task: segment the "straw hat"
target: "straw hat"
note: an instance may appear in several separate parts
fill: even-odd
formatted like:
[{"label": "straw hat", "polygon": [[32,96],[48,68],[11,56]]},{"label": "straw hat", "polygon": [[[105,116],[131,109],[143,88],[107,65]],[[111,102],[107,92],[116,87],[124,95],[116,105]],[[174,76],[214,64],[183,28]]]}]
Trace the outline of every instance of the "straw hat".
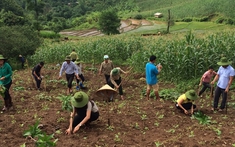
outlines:
[{"label": "straw hat", "polygon": [[77,108],[81,108],[85,106],[88,102],[89,101],[88,96],[85,92],[79,91],[80,92],[76,92],[72,98],[71,96],[71,102],[73,106]]},{"label": "straw hat", "polygon": [[196,90],[190,90],[185,93],[186,97],[187,98],[191,100],[196,100],[198,97],[195,91]]},{"label": "straw hat", "polygon": [[96,93],[99,94],[100,94],[104,95],[109,96],[113,94],[116,94],[118,92],[115,90],[107,84],[103,86],[99,89],[98,89]]}]

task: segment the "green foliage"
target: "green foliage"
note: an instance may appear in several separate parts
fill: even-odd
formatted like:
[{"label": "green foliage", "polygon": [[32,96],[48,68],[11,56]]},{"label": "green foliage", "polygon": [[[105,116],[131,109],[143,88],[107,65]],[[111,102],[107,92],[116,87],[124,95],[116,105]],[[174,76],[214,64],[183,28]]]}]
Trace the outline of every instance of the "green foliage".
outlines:
[{"label": "green foliage", "polygon": [[0,45],[1,43],[0,49],[0,53],[1,53],[8,58],[16,58],[18,59],[19,54],[23,55],[24,56],[29,56],[33,54],[34,54],[35,50],[41,45],[42,41],[39,37],[37,33],[29,27],[27,26],[14,26],[10,27],[4,26],[6,27],[0,27]]},{"label": "green foliage", "polygon": [[115,34],[119,34],[119,31],[117,30],[120,25],[120,19],[118,19],[117,11],[109,9],[111,10],[109,10],[103,11],[100,16],[99,21],[99,28],[103,33],[108,35]]},{"label": "green foliage", "polygon": [[38,147],[47,147],[56,146],[56,143],[58,139],[55,139],[53,142],[52,140],[54,137],[53,133],[52,135],[48,135],[39,128],[39,121],[37,121],[34,125],[30,126],[29,129],[24,131],[23,136],[26,137],[30,137],[34,139],[36,138],[38,140],[35,140],[35,145]]},{"label": "green foliage", "polygon": [[51,39],[56,38],[60,38],[60,34],[50,31],[40,31],[40,32],[39,36],[43,38],[47,38]]},{"label": "green foliage", "polygon": [[31,136],[32,138],[37,137],[38,137],[38,135],[42,133],[41,129],[37,126],[39,126],[39,121],[37,121],[34,125],[30,126],[29,125],[29,129],[24,131],[23,136],[26,137]]},{"label": "green foliage", "polygon": [[57,97],[62,103],[62,110],[65,110],[70,112],[74,109],[73,108],[71,104],[71,95],[66,96],[68,95],[61,95]]},{"label": "green foliage", "polygon": [[0,94],[3,98],[5,95],[4,94],[6,90],[6,89],[1,83],[0,88]]},{"label": "green foliage", "polygon": [[160,90],[159,93],[160,98],[167,100],[171,100],[175,102],[176,100],[180,95],[181,94],[174,89],[162,89],[164,90]]},{"label": "green foliage", "polygon": [[200,111],[196,111],[198,112],[194,112],[193,116],[192,114],[192,119],[197,119],[198,120],[200,124],[207,125],[211,123],[211,117],[208,116],[204,114]]},{"label": "green foliage", "polygon": [[141,20],[143,17],[141,14],[137,14],[134,18],[135,19]]}]

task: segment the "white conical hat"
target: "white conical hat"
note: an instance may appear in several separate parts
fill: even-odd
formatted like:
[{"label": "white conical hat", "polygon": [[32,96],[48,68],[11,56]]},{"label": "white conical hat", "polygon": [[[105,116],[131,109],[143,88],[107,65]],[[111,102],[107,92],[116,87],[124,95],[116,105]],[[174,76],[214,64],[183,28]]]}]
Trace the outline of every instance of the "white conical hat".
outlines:
[{"label": "white conical hat", "polygon": [[109,91],[118,92],[115,90],[107,84],[101,87],[101,88],[97,90],[97,92],[104,91]]}]

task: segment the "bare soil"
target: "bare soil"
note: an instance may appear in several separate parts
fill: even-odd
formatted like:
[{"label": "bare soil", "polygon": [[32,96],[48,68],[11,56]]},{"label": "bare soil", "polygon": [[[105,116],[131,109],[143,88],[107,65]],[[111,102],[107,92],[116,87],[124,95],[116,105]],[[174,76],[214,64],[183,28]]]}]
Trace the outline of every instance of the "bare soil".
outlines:
[{"label": "bare soil", "polygon": [[[13,80],[13,84],[10,92],[13,98],[13,102],[15,108],[7,112],[2,113],[0,119],[1,124],[0,129],[0,146],[17,147],[25,143],[27,147],[31,147],[35,146],[35,142],[31,139],[27,139],[23,136],[23,132],[33,125],[38,119],[42,125],[42,130],[49,134],[54,134],[54,138],[58,139],[56,147],[70,147],[74,146],[81,147],[153,147],[157,146],[174,147],[214,147],[231,146],[235,144],[234,109],[229,106],[227,114],[224,112],[211,112],[210,107],[212,100],[208,97],[208,93],[205,93],[203,98],[197,101],[197,106],[202,112],[211,117],[212,122],[208,125],[201,125],[198,121],[187,116],[177,110],[174,106],[174,102],[162,99],[158,100],[150,99],[148,102],[141,93],[146,87],[145,81],[143,81],[144,74],[131,72],[127,77],[122,75],[125,100],[120,100],[119,96],[115,96],[115,101],[109,103],[105,102],[106,98],[102,97],[96,95],[96,91],[105,84],[105,80],[103,76],[98,76],[95,72],[88,70],[90,65],[85,63],[83,73],[86,80],[85,84],[88,88],[84,91],[89,94],[90,98],[96,100],[100,112],[100,116],[98,120],[91,123],[89,127],[82,127],[76,134],[70,135],[65,135],[64,131],[68,128],[70,112],[62,110],[62,102],[56,98],[60,95],[66,95],[66,84],[62,81],[57,80],[60,66],[52,65],[45,65],[43,70],[45,78],[43,79],[41,91],[36,90],[31,75],[31,69],[27,69],[14,72]],[[174,88],[174,85],[165,83],[160,78],[160,89]],[[128,67],[121,67],[125,70],[128,70]],[[231,97],[235,94],[231,91],[230,95]]]}]

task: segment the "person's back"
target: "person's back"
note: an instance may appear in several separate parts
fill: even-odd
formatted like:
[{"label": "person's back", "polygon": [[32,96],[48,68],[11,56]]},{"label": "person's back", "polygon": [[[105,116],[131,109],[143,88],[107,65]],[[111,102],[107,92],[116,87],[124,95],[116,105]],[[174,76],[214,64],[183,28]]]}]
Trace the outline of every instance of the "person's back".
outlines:
[{"label": "person's back", "polygon": [[73,50],[70,55],[71,59],[73,62],[77,59],[78,59],[78,54],[74,51],[76,50]]}]

